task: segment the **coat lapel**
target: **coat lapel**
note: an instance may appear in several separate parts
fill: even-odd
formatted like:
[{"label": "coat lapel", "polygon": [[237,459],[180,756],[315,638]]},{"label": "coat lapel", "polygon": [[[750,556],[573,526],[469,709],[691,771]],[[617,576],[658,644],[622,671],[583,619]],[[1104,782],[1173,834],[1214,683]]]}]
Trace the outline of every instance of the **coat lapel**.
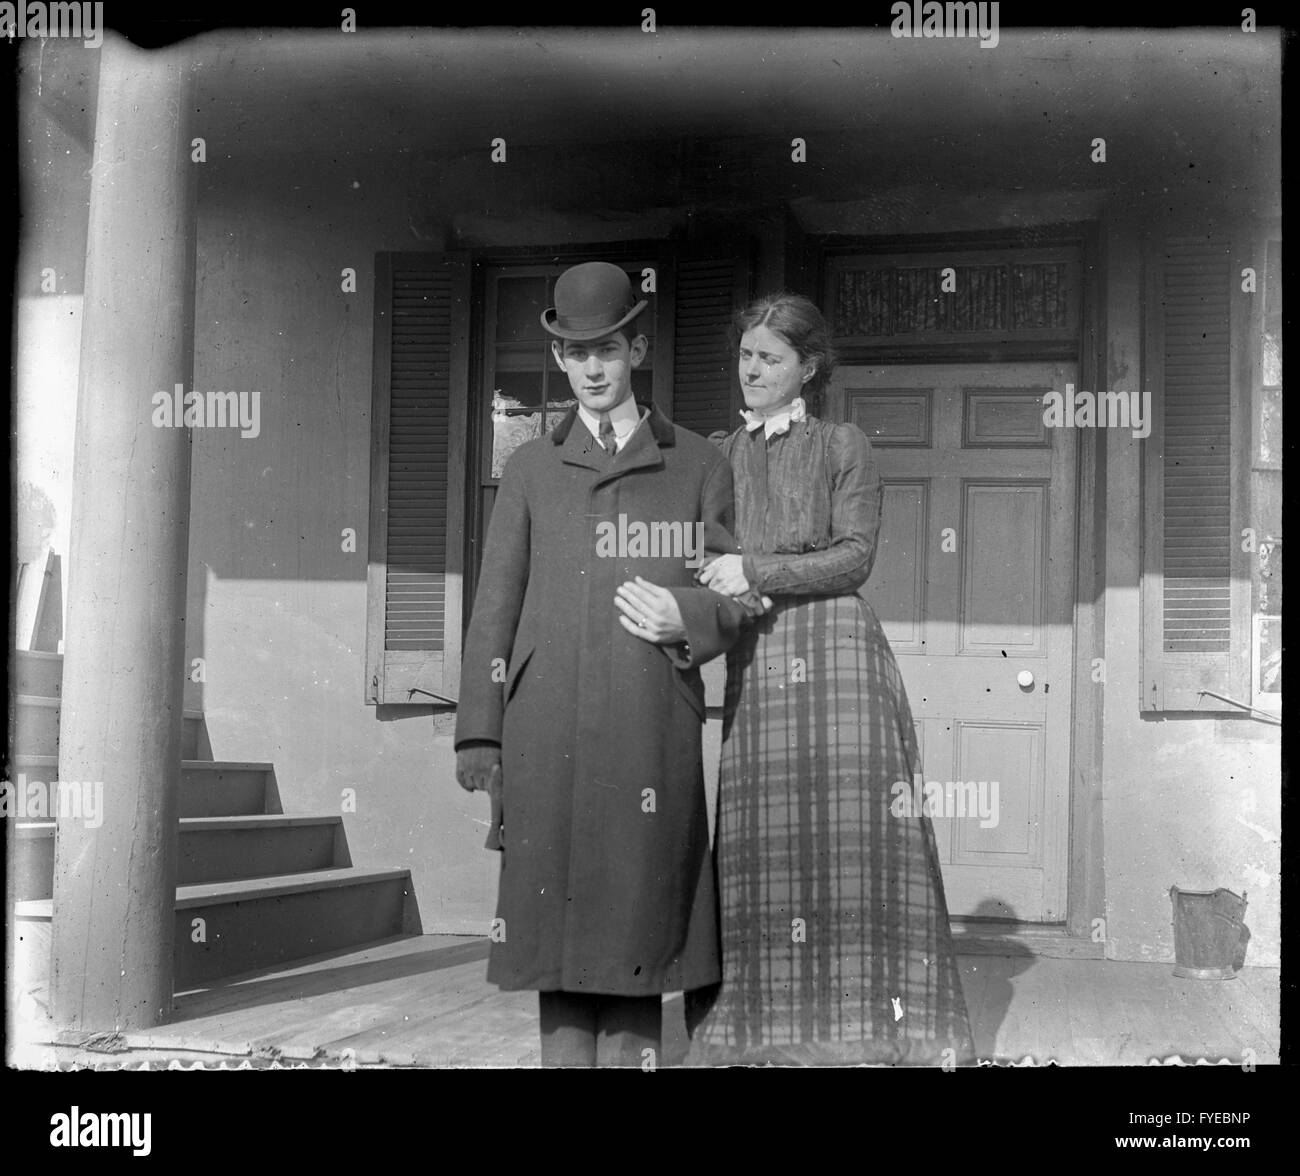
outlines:
[{"label": "coat lapel", "polygon": [[604,471],[609,467],[610,459],[591,434],[589,429],[578,419],[577,408],[573,407],[550,434],[552,441],[558,448],[562,461],[566,464],[576,465],[596,471]]},{"label": "coat lapel", "polygon": [[664,461],[659,448],[676,444],[672,423],[656,406],[650,405],[648,418],[640,424],[622,450],[611,460],[578,417],[577,408],[573,407],[551,434],[552,440],[560,449],[563,462],[594,470],[599,474],[594,486],[599,487],[634,470],[663,467]]}]

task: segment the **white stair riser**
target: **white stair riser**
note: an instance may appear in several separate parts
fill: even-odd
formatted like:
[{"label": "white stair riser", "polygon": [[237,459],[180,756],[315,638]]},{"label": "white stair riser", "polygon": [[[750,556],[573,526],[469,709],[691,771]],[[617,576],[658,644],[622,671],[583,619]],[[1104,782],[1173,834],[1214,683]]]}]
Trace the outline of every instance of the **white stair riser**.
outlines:
[{"label": "white stair riser", "polygon": [[[216,979],[418,931],[408,875],[378,881],[362,879],[352,885],[336,885],[281,895],[250,895],[176,910],[173,983],[178,990]],[[19,916],[10,923],[11,946],[24,992],[39,988],[48,983],[51,919]]]},{"label": "white stair riser", "polygon": [[[361,884],[177,911],[175,984],[180,987],[402,934],[411,929],[408,879]],[[202,919],[206,942],[194,942],[196,919]]]},{"label": "white stair riser", "polygon": [[[333,868],[350,864],[337,859],[343,839],[340,820],[323,823],[278,825],[261,828],[181,828],[178,850],[177,885],[266,877]],[[11,843],[15,871],[12,900],[23,901],[53,897],[54,833],[52,827],[26,831]]]},{"label": "white stair riser", "polygon": [[14,677],[10,687],[13,693],[49,697],[58,697],[61,691],[62,665],[62,655],[39,654],[28,651],[17,651],[14,660]]}]

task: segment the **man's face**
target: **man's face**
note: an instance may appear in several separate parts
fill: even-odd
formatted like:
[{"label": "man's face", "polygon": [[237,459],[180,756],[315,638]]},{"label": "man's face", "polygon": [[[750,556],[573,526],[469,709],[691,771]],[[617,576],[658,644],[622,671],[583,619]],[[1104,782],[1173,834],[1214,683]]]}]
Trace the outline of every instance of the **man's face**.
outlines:
[{"label": "man's face", "polygon": [[647,341],[644,335],[637,335],[630,344],[620,331],[589,342],[566,340],[552,342],[553,353],[558,365],[567,375],[571,386],[580,403],[593,413],[607,412],[632,396],[631,373],[642,361],[646,353]]}]

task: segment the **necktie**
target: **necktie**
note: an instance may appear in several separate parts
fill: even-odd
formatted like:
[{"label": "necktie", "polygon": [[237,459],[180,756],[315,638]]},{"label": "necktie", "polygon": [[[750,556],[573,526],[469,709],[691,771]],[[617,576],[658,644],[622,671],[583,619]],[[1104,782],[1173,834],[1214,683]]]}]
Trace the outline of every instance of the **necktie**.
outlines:
[{"label": "necktie", "polygon": [[802,398],[796,398],[783,410],[775,415],[766,417],[756,412],[741,409],[741,414],[745,421],[747,431],[753,432],[762,426],[766,437],[788,432],[790,424],[804,420],[807,414],[805,403]]},{"label": "necktie", "polygon": [[602,415],[599,430],[599,442],[612,459],[617,453],[617,446],[615,433],[612,423],[607,415]]}]

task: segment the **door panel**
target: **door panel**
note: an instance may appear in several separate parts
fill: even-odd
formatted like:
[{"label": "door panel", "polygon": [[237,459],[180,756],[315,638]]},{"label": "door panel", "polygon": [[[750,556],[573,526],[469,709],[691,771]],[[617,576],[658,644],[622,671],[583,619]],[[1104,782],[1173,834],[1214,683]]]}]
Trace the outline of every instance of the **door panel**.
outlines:
[{"label": "door panel", "polygon": [[962,595],[958,641],[959,652],[1000,654],[1009,649],[1040,654],[1045,637],[1043,554],[1045,546],[1047,487],[1046,483],[994,483],[964,479],[960,547],[964,553]]},{"label": "door panel", "polygon": [[928,529],[928,481],[890,482],[884,488],[881,529],[879,543],[882,550],[888,549],[892,557],[886,561],[878,560],[872,578],[872,601],[879,607],[881,616],[890,618],[887,634],[895,652],[924,653],[925,615],[925,535]]},{"label": "door panel", "polygon": [[1074,549],[1075,459],[1072,430],[1046,429],[1042,419],[1042,395],[1076,380],[1074,364],[855,366],[839,368],[828,394],[828,417],[856,422],[872,439],[885,488],[883,518],[875,570],[862,592],[880,618],[899,662],[915,718],[924,766],[916,786],[939,785],[940,807],[932,811],[950,913],[1049,922],[1065,919]]}]

